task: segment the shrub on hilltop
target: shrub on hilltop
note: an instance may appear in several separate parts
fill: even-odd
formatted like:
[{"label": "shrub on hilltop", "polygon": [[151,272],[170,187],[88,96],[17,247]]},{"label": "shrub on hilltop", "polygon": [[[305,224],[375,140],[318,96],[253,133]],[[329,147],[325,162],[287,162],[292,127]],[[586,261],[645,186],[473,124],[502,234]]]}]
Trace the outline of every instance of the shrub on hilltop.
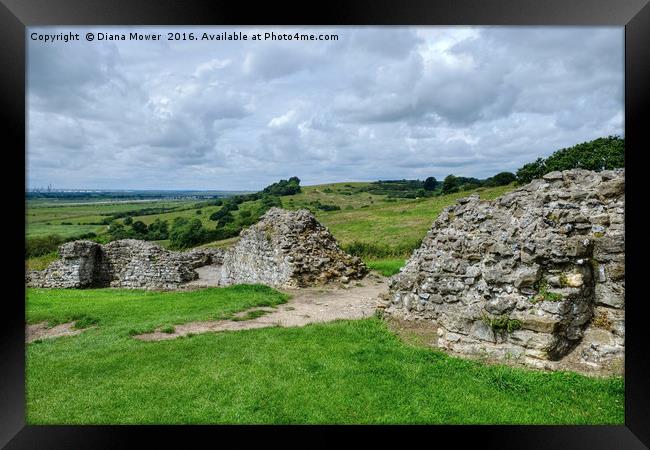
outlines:
[{"label": "shrub on hilltop", "polygon": [[625,139],[619,136],[608,136],[581,143],[574,146],[558,150],[546,159],[540,158],[521,167],[517,172],[517,181],[522,185],[551,172],[573,169],[583,169],[596,171],[607,170],[624,167]]}]

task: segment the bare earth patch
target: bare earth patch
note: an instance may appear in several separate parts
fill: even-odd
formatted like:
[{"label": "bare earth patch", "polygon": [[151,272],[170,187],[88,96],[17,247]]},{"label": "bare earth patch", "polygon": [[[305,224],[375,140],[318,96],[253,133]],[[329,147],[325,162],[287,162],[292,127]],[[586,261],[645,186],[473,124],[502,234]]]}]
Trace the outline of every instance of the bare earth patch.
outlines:
[{"label": "bare earth patch", "polygon": [[410,321],[404,320],[394,317],[387,317],[386,322],[390,330],[394,332],[398,336],[406,343],[416,346],[425,347],[436,347],[438,336],[437,332],[438,328],[436,322],[429,320],[420,320]]},{"label": "bare earth patch", "polygon": [[84,331],[83,329],[73,329],[75,322],[71,322],[60,324],[49,328],[47,322],[41,322],[36,324],[26,325],[25,335],[27,343],[42,339],[54,338],[64,336],[70,336],[77,335]]},{"label": "bare earth patch", "polygon": [[[378,275],[370,274],[360,282],[352,284],[346,287],[336,285],[286,290],[282,291],[292,296],[290,301],[275,308],[254,308],[237,314],[236,320],[229,320],[194,322],[174,326],[174,333],[165,333],[158,330],[154,332],[135,336],[135,338],[146,341],[171,339],[190,334],[196,334],[208,332],[233,331],[277,326],[284,327],[299,327],[312,323],[320,323],[343,319],[359,319],[372,316],[376,310],[378,296],[386,291],[388,286],[387,279]],[[249,320],[241,320],[252,311],[263,311],[265,315]]]}]

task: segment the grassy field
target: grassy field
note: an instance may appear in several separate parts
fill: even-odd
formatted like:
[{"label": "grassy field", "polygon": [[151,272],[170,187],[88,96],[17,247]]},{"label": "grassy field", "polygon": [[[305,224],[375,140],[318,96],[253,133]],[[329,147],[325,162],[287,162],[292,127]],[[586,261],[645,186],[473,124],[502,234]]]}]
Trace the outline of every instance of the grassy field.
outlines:
[{"label": "grassy field", "polygon": [[75,204],[61,204],[53,201],[36,200],[27,202],[26,213],[27,228],[26,233],[27,238],[55,234],[65,237],[70,237],[90,232],[101,233],[106,231],[106,225],[98,224],[110,214],[145,208],[163,207],[176,210],[189,206],[197,202],[187,200],[169,201],[171,200],[146,202],[122,202],[106,203],[106,202]]},{"label": "grassy field", "polygon": [[375,270],[380,273],[384,276],[388,277],[398,273],[400,268],[407,262],[403,259],[387,258],[385,259],[370,259],[365,261],[367,265],[370,269]]},{"label": "grassy field", "polygon": [[624,384],[621,378],[593,379],[570,373],[548,373],[482,364],[450,357],[431,349],[407,345],[397,338],[380,319],[340,321],[300,328],[270,328],[235,332],[209,333],[160,342],[144,342],[131,338],[131,334],[194,320],[222,318],[254,305],[275,305],[286,301],[286,296],[263,286],[239,286],[180,293],[158,293],[110,289],[88,290],[55,290],[27,289],[27,322],[48,321],[53,324],[76,319],[95,325],[78,335],[27,344],[27,423],[32,424],[76,424],[345,423],[508,424],[623,424]]},{"label": "grassy field", "polygon": [[[283,207],[288,209],[311,208],[319,219],[331,229],[337,239],[344,244],[356,241],[393,245],[397,243],[411,243],[421,239],[433,220],[442,209],[474,191],[469,191],[448,195],[418,199],[389,199],[385,196],[358,192],[358,188],[368,184],[351,182],[302,187],[302,193],[290,196],[281,197]],[[194,207],[198,201],[190,200],[116,203],[108,204],[102,203],[74,205],[62,205],[40,201],[27,202],[27,237],[57,234],[63,237],[73,236],[88,232],[103,233],[107,227],[99,224],[108,215],[143,208],[169,208],[171,212],[133,216],[133,220],[149,224],[158,219],[172,221],[176,217],[199,218],[205,227],[214,228],[215,222],[208,219],[220,206]],[[479,189],[481,197],[487,199],[496,198],[514,187],[505,186],[493,188]],[[327,205],[336,205],[342,209],[337,211],[320,211],[314,207],[315,201]],[[260,201],[241,204],[240,210],[253,210]]]},{"label": "grassy field", "polygon": [[[335,211],[318,211],[315,216],[327,226],[341,244],[345,245],[356,241],[391,247],[416,243],[422,239],[439,213],[446,207],[455,203],[457,199],[479,192],[481,199],[494,199],[513,189],[513,185],[489,188],[419,199],[400,199],[391,203],[384,198],[373,203],[369,200],[360,207]],[[338,193],[324,194],[321,189],[305,189],[306,192],[282,198],[283,207],[291,209],[303,206],[314,198],[320,198],[321,203],[344,205],[355,197],[363,199],[369,195],[365,193],[357,194],[353,197]]]},{"label": "grassy field", "polygon": [[[344,248],[363,257],[366,263],[386,276],[397,273],[404,261],[419,244],[434,220],[443,208],[455,203],[457,199],[478,192],[482,199],[493,199],[513,189],[514,185],[480,189],[446,195],[414,199],[390,199],[383,195],[376,195],[358,191],[367,184],[351,182],[303,187],[300,194],[281,197],[283,207],[289,209],[310,208],[320,222],[326,225]],[[27,213],[27,238],[51,234],[57,234],[64,238],[90,232],[105,233],[108,226],[95,224],[110,214],[143,208],[164,207],[173,210],[165,213],[134,216],[133,220],[149,224],[157,219],[166,220],[171,224],[175,217],[199,218],[205,227],[212,229],[216,225],[208,217],[221,206],[203,206],[197,209],[195,200],[139,202],[104,204],[60,205],[39,201],[29,203]],[[42,257],[29,259],[26,264],[29,269],[43,269],[56,257],[55,253]],[[210,247],[226,247],[236,242],[237,237],[205,244]],[[241,203],[239,211],[252,210],[259,206],[259,201]],[[334,211],[321,211],[315,205],[320,204],[325,205],[336,205],[342,209]],[[169,247],[169,240],[155,241],[164,247]]]}]

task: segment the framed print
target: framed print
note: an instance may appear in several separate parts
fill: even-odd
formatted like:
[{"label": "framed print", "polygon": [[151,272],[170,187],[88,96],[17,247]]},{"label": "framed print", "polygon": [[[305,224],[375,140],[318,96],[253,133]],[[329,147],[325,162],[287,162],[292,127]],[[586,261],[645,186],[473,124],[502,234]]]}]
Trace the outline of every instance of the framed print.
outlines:
[{"label": "framed print", "polygon": [[10,448],[128,447],[135,437],[168,443],[227,433],[302,432],[311,437],[331,432],[409,433],[463,440],[470,435],[483,445],[513,448],[643,448],[649,443],[645,305],[642,299],[643,237],[634,228],[643,223],[643,119],[647,114],[648,2],[432,2],[327,4],[309,10],[199,2],[2,1],[2,114],[12,175],[24,180],[24,194],[10,181],[7,191],[24,218],[24,271],[5,277],[19,292],[7,297],[3,331],[2,444]]}]

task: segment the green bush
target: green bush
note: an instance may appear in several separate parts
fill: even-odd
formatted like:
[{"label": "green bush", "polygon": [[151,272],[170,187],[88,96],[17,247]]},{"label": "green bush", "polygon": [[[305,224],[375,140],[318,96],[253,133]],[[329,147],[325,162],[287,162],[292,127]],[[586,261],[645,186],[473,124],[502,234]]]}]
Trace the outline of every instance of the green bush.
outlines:
[{"label": "green bush", "polygon": [[572,169],[584,169],[598,171],[624,167],[625,140],[619,136],[608,136],[581,143],[574,146],[558,150],[546,159],[540,158],[521,167],[516,174],[518,183],[523,184],[541,177],[547,173]]},{"label": "green bush", "polygon": [[301,192],[300,183],[300,179],[294,176],[286,180],[283,179],[276,183],[270,185],[263,189],[263,192],[267,194],[283,196],[296,194]]},{"label": "green bush", "polygon": [[485,180],[484,185],[489,187],[500,186],[504,186],[509,184],[517,180],[516,175],[510,172],[501,172]]},{"label": "green bush", "polygon": [[169,238],[168,222],[158,218],[148,226],[148,232],[147,236],[149,240],[164,240]]},{"label": "green bush", "polygon": [[423,188],[428,191],[432,191],[437,187],[438,183],[435,177],[429,177],[427,178],[426,178],[423,184]]},{"label": "green bush", "polygon": [[146,237],[148,231],[148,227],[147,226],[144,222],[140,221],[137,221],[132,223],[131,227],[134,233],[138,236],[142,238]]},{"label": "green bush", "polygon": [[505,332],[510,333],[517,330],[521,328],[521,322],[516,319],[512,319],[505,315],[503,316],[492,317],[484,316],[482,318],[483,322],[487,325],[491,327],[494,332],[501,333]]},{"label": "green bush", "polygon": [[199,219],[189,219],[182,217],[176,217],[173,222],[169,234],[170,243],[173,248],[182,249],[187,248],[201,244],[208,241],[210,238],[210,233],[203,226]]},{"label": "green bush", "polygon": [[208,232],[209,240],[221,240],[230,238],[238,236],[242,229],[240,226],[233,223],[217,228],[215,230]]},{"label": "green bush", "polygon": [[65,239],[58,235],[51,234],[46,236],[29,238],[26,243],[25,258],[38,257],[57,251],[60,245],[65,242]]},{"label": "green bush", "polygon": [[317,210],[328,211],[336,211],[341,209],[340,206],[336,205],[323,204],[319,201],[312,201],[310,204],[313,208]]}]

